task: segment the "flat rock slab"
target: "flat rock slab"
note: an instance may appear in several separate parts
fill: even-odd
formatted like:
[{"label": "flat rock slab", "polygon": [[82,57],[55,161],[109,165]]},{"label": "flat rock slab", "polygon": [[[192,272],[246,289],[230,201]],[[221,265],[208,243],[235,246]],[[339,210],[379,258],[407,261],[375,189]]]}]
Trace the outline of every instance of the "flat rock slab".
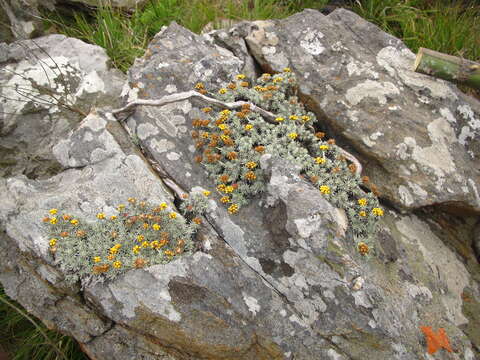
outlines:
[{"label": "flat rock slab", "polygon": [[415,55],[400,41],[353,13],[343,9],[338,9],[326,16],[315,10],[307,10],[281,21],[262,21],[238,25],[228,31],[233,36],[243,36],[256,60],[265,71],[281,72],[284,67],[291,67],[299,79],[303,99],[319,116],[328,133],[354,150],[365,164],[365,172],[379,188],[381,195],[400,209],[409,210],[435,204],[446,204],[457,210],[480,212],[480,102],[461,93],[453,84],[412,71]]}]

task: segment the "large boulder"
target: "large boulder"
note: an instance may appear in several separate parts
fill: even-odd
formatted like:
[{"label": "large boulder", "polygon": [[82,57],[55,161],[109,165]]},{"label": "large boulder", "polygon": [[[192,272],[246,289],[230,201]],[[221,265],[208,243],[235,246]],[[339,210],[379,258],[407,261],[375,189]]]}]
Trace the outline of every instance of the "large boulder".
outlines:
[{"label": "large boulder", "polygon": [[110,67],[110,61],[104,50],[97,46],[87,44],[79,40],[61,35],[52,35],[33,40],[20,41],[8,45],[0,43],[0,176],[8,176],[24,174],[31,178],[50,176],[62,168],[52,154],[51,148],[61,139],[94,107],[115,106],[119,104],[119,99],[125,76],[119,71]]},{"label": "large boulder", "polygon": [[286,66],[290,66],[301,80],[300,89],[304,101],[323,118],[320,126],[352,150],[366,163],[365,172],[379,188],[381,194],[399,209],[410,210],[426,206],[442,204],[456,211],[480,213],[480,159],[480,105],[478,101],[461,93],[455,86],[442,80],[416,73],[412,70],[415,56],[402,42],[355,14],[343,9],[338,9],[326,16],[315,10],[306,10],[281,22],[261,21],[241,24],[227,31],[231,36],[244,39],[255,59],[265,71],[279,72]]},{"label": "large boulder", "polygon": [[[343,211],[330,204],[312,184],[302,177],[296,165],[271,153],[261,156],[261,166],[266,175],[266,191],[232,216],[216,197],[212,199],[196,239],[196,248],[169,263],[131,270],[113,280],[99,283],[84,281],[73,286],[66,283],[62,271],[56,266],[39,219],[53,206],[94,222],[96,210],[111,214],[115,205],[130,196],[166,203],[173,208],[180,203],[179,190],[215,189],[205,170],[194,159],[195,147],[190,135],[193,120],[202,117],[203,101],[186,99],[161,106],[138,106],[126,122],[116,120],[108,109],[93,111],[55,145],[52,152],[63,171],[47,179],[33,180],[21,175],[0,179],[0,247],[5,256],[0,257],[0,280],[8,294],[49,325],[75,337],[92,359],[257,359],[386,359],[403,360],[431,358],[421,327],[444,328],[453,352],[440,348],[434,355],[437,359],[474,359],[480,355],[478,310],[480,306],[479,267],[469,243],[476,219],[447,216],[433,210],[402,214],[386,201],[377,239],[375,256],[365,259],[357,250]],[[174,23],[157,34],[143,58],[136,60],[123,93],[125,101],[153,99],[192,89],[200,81],[209,89],[221,88],[236,74],[245,72],[253,78],[257,75],[253,55],[257,53],[248,35],[262,28],[258,23],[244,23],[229,30],[199,37]],[[265,29],[288,29],[304,36],[316,37],[311,20],[317,13],[307,11],[284,20],[270,23]],[[318,78],[322,72],[320,66],[297,80],[304,95],[311,84],[309,76]],[[365,170],[382,187],[384,196],[396,205],[385,190],[386,186],[371,168],[371,163],[366,163]],[[297,58],[292,54],[283,56],[295,71]],[[275,46],[294,47],[268,35]],[[306,45],[301,40],[294,42],[317,52],[319,44]],[[343,22],[332,17],[329,22],[341,27]],[[388,36],[373,27],[379,37]],[[418,178],[412,175],[408,181],[414,183]],[[327,35],[335,39],[339,31]],[[326,41],[327,33],[319,40]]]}]

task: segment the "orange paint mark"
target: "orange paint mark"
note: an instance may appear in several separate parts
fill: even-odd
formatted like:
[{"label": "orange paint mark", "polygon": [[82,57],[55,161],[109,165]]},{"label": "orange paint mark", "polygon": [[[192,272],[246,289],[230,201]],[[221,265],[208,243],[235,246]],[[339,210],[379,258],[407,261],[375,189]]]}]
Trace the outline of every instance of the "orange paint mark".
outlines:
[{"label": "orange paint mark", "polygon": [[439,328],[436,334],[430,326],[420,326],[420,328],[424,334],[426,338],[427,342],[427,350],[429,354],[434,354],[438,350],[442,348],[446,349],[447,351],[452,352],[451,346],[450,346],[448,338],[444,328]]}]

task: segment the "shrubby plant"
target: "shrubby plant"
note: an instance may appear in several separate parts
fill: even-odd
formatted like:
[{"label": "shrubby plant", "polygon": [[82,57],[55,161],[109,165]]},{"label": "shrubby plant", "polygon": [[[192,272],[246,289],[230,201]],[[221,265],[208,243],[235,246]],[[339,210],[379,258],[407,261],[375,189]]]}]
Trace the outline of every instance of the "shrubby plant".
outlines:
[{"label": "shrubby plant", "polygon": [[207,207],[207,201],[208,191],[192,193],[188,200],[186,207],[190,216],[188,221],[165,203],[153,206],[144,201],[140,201],[134,198],[129,198],[127,203],[118,205],[115,214],[107,214],[100,212],[96,214],[98,220],[94,223],[88,223],[70,214],[62,214],[56,209],[51,209],[43,221],[48,227],[48,235],[50,250],[59,266],[65,274],[67,283],[73,283],[81,279],[96,282],[114,278],[129,269],[136,268],[141,268],[148,265],[164,264],[183,254],[193,252],[193,235],[201,223],[200,215]]},{"label": "shrubby plant", "polygon": [[197,83],[195,89],[201,93],[228,102],[243,100],[253,104],[276,115],[273,121],[268,121],[257,112],[251,110],[250,104],[244,104],[240,111],[222,110],[218,112],[209,107],[201,109],[206,116],[193,120],[193,130],[191,134],[197,149],[195,160],[206,168],[218,191],[221,203],[225,204],[230,214],[235,214],[256,195],[265,191],[266,181],[264,172],[261,168],[259,160],[264,153],[276,154],[300,166],[302,176],[316,186],[325,198],[335,206],[345,209],[360,253],[365,256],[370,250],[369,242],[373,239],[378,218],[383,215],[383,211],[379,206],[375,185],[369,184],[373,192],[365,193],[360,187],[361,183],[368,184],[370,179],[356,174],[356,165],[348,163],[346,158],[335,144],[335,139],[324,140],[325,133],[316,131],[313,125],[316,121],[315,115],[305,109],[296,96],[296,78],[288,67],[280,74],[264,74],[253,84],[242,74],[237,75],[231,83],[213,93],[207,91],[203,83]]}]

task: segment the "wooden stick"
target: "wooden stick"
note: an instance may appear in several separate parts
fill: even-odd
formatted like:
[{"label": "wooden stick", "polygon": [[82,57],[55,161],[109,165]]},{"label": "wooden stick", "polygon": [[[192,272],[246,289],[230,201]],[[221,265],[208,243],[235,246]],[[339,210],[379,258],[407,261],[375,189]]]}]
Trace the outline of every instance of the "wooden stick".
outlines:
[{"label": "wooden stick", "polygon": [[257,112],[273,123],[276,117],[274,114],[251,103],[243,101],[238,101],[229,103],[203,95],[193,90],[189,91],[165,96],[157,100],[139,99],[131,102],[122,108],[111,111],[114,116],[118,114],[126,111],[133,107],[140,105],[145,106],[162,106],[171,103],[197,97],[212,105],[217,105],[229,109],[235,109],[240,108],[244,105],[248,104],[250,106],[249,110]]},{"label": "wooden stick", "polygon": [[440,78],[446,80],[469,86],[475,89],[480,89],[480,63],[475,62],[458,57],[445,54],[424,48],[420,48],[417,55],[414,66],[414,71]]}]

